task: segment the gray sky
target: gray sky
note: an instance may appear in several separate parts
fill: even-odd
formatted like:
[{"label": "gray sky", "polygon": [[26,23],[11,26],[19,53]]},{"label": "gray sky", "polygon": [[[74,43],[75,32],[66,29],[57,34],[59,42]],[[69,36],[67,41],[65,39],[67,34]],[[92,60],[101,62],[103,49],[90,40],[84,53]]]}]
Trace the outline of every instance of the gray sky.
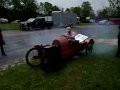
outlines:
[{"label": "gray sky", "polygon": [[77,6],[81,6],[82,2],[87,1],[89,1],[91,4],[94,10],[98,10],[103,8],[104,7],[108,6],[109,5],[108,0],[36,0],[39,2],[45,2],[46,1],[52,3],[54,5],[56,5],[60,7],[67,8]]}]

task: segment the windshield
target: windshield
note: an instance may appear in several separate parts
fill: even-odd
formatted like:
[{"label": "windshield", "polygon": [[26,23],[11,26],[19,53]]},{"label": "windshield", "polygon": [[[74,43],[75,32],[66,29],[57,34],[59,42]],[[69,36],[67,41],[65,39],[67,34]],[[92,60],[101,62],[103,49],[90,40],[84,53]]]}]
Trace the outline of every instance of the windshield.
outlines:
[{"label": "windshield", "polygon": [[36,18],[31,18],[26,21],[30,22],[33,22],[35,19]]}]

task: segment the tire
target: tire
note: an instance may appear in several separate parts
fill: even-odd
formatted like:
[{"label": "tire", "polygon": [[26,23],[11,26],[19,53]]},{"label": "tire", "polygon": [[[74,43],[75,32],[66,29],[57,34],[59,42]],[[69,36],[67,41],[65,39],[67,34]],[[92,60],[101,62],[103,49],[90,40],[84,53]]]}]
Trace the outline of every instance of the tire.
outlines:
[{"label": "tire", "polygon": [[20,25],[20,30],[23,31],[24,30],[23,25]]},{"label": "tire", "polygon": [[[40,57],[38,50],[35,48],[31,48],[26,54],[26,58],[25,56],[26,60],[26,63],[30,66],[39,66],[41,64],[41,60],[42,56]],[[34,54],[34,52],[35,52],[35,53]],[[33,55],[33,56],[32,57],[32,55]]]},{"label": "tire", "polygon": [[41,25],[41,29],[44,29],[46,27],[42,26]]},{"label": "tire", "polygon": [[28,27],[28,30],[31,31],[33,30],[33,27]]},{"label": "tire", "polygon": [[51,27],[47,27],[47,29],[51,29]]},{"label": "tire", "polygon": [[91,53],[92,53],[93,49],[93,43],[90,43],[86,48],[86,55],[87,55]]}]

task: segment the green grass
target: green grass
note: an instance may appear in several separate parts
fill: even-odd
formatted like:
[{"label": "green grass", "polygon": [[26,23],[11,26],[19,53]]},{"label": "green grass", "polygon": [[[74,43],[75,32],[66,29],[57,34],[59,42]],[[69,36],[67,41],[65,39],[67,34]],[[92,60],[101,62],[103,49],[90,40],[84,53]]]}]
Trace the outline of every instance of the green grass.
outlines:
[{"label": "green grass", "polygon": [[3,30],[19,30],[19,24],[17,23],[8,23],[6,24],[0,24],[0,28]]},{"label": "green grass", "polygon": [[[48,74],[43,71],[42,71],[40,67],[35,67],[37,68],[32,67],[32,68],[25,64],[21,65],[17,65],[16,67],[10,68],[8,70],[0,72],[0,90],[120,90],[120,58],[115,58],[114,53],[115,55],[116,50],[116,46],[112,45],[103,44],[99,44],[95,43],[94,49],[92,54],[88,56],[81,55],[80,57],[76,58],[72,58],[64,62],[60,70],[56,71],[58,72],[50,73]],[[113,32],[109,32],[112,34],[116,34],[116,32],[112,33]]]},{"label": "green grass", "polygon": [[0,72],[0,90],[120,90],[120,60],[117,58],[110,56],[109,57],[105,56],[99,57],[101,56],[87,56],[89,57],[83,56],[78,57],[80,58],[71,58],[73,59],[66,61],[67,62],[63,63],[63,67],[61,67],[61,69],[56,72],[47,74],[38,67],[34,68],[32,68],[25,64],[23,65],[18,65],[15,67],[2,72]]}]

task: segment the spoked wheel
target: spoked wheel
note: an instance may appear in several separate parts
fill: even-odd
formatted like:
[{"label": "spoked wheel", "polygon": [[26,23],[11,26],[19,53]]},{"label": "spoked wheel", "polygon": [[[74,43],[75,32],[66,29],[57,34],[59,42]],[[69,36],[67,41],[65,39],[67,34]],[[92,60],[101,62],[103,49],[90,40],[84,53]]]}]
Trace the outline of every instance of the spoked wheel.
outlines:
[{"label": "spoked wheel", "polygon": [[39,66],[41,64],[41,60],[42,56],[40,57],[38,50],[35,48],[33,48],[29,50],[26,54],[26,61],[28,65],[33,66]]}]

